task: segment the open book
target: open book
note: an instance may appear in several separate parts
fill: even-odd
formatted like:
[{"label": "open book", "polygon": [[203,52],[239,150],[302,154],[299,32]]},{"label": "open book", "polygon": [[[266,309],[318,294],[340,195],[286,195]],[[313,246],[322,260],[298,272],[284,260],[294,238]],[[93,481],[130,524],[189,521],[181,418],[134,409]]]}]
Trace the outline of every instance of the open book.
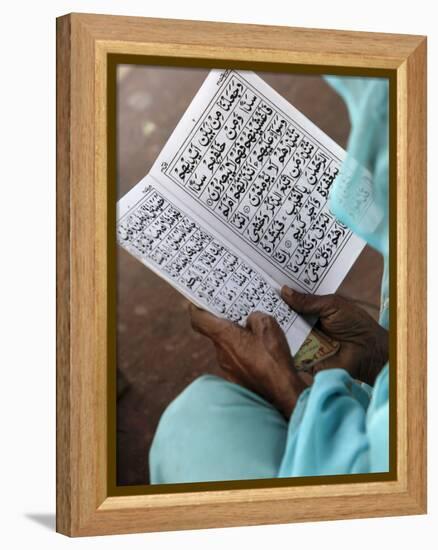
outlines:
[{"label": "open book", "polygon": [[365,244],[330,213],[327,201],[330,188],[340,169],[345,151],[255,74],[250,72],[212,70],[206,79],[161,152],[148,175],[124,196],[117,204],[117,237],[119,244],[198,306],[243,325],[249,314],[256,310],[273,315],[284,330],[292,352],[296,353],[311,329],[311,324],[291,310],[280,297],[279,290],[284,283],[302,292],[321,294],[332,293],[337,289]]}]

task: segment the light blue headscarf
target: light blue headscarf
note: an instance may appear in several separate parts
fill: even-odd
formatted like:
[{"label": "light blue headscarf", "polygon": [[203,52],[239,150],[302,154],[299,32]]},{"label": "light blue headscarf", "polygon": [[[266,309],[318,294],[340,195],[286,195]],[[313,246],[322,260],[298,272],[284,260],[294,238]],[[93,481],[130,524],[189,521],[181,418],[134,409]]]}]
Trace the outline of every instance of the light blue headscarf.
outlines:
[{"label": "light blue headscarf", "polygon": [[[383,78],[354,78],[327,76],[326,80],[344,99],[348,108],[351,126],[346,159],[342,166],[340,175],[335,181],[330,193],[330,207],[336,217],[383,255],[384,261],[384,273],[382,283],[381,310],[380,323],[388,329],[389,323],[388,311],[389,301],[389,273],[388,269],[389,253],[389,199],[389,123],[388,80]],[[362,166],[369,170],[371,178],[364,178]],[[362,200],[365,193],[366,201]]]}]

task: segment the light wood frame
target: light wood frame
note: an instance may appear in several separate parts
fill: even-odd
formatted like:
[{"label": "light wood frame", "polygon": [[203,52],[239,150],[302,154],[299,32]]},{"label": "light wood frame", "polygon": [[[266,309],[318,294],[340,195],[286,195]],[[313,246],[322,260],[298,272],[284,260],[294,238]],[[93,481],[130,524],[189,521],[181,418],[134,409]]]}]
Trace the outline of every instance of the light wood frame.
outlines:
[{"label": "light wood frame", "polygon": [[[426,513],[426,38],[421,36],[367,33],[77,14],[70,14],[57,19],[57,531],[72,536],[227,526]],[[161,494],[110,496],[108,489],[108,423],[112,413],[107,400],[108,374],[108,277],[107,232],[109,220],[108,153],[107,126],[107,62],[109,53],[173,58],[190,59],[275,63],[295,68],[318,67],[322,73],[329,69],[387,71],[396,84],[394,99],[395,128],[393,168],[396,175],[393,251],[397,261],[397,280],[391,289],[391,300],[396,322],[395,348],[396,352],[396,472],[393,480],[350,483],[343,481],[300,486],[222,489]]]}]

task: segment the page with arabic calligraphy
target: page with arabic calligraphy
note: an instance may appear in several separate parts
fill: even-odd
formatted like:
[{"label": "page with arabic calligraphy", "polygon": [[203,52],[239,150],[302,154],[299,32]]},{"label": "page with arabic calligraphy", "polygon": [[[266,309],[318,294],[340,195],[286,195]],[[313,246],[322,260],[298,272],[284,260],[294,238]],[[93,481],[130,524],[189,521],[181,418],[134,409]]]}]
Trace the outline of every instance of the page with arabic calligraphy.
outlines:
[{"label": "page with arabic calligraphy", "polygon": [[159,155],[149,174],[118,202],[118,243],[199,306],[242,324],[253,310],[261,310],[273,315],[285,331],[293,353],[297,351],[311,329],[311,325],[291,310],[280,298],[279,290],[284,283],[303,292],[321,294],[332,293],[337,289],[364,246],[364,242],[352,233],[331,214],[327,202],[330,187],[338,173],[346,152],[253,72],[212,70],[203,84]]}]

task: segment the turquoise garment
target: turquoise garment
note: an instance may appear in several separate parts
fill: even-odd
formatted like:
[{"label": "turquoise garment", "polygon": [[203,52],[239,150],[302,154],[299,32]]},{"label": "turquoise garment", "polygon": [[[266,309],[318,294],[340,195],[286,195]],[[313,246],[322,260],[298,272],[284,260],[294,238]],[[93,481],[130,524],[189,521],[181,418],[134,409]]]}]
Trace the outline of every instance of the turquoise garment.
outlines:
[{"label": "turquoise garment", "polygon": [[313,386],[302,393],[289,423],[285,449],[278,475],[280,477],[327,475],[354,473],[386,472],[389,466],[388,439],[389,428],[388,411],[388,366],[379,375],[370,399],[370,388],[355,382],[343,369],[333,369],[317,373]]},{"label": "turquoise garment", "polygon": [[241,386],[212,375],[204,375],[193,382],[172,402],[161,417],[149,456],[151,483],[173,483],[243,479],[266,478],[276,477],[283,455],[289,428],[284,418],[274,407],[259,396]]},{"label": "turquoise garment", "polygon": [[[170,483],[379,472],[389,471],[389,370],[387,365],[379,375],[373,388],[353,380],[344,370],[334,369],[317,373],[312,386],[302,393],[288,423],[270,403],[243,387],[215,376],[202,376],[192,383],[171,403],[162,416],[150,452],[150,483]],[[348,108],[352,127],[345,162],[331,189],[330,206],[334,214],[384,256],[385,266],[383,278],[380,323],[388,329],[388,84],[386,79],[326,77],[328,82],[343,96]],[[357,165],[367,166],[372,177],[367,179]]]},{"label": "turquoise garment", "polygon": [[353,381],[345,371],[337,369],[318,373],[311,388],[302,393],[289,423],[271,404],[249,390],[216,376],[204,375],[193,382],[168,406],[160,421],[149,456],[151,483],[175,483],[357,473],[380,472],[388,471],[388,367],[379,374],[370,400],[370,389]]}]

